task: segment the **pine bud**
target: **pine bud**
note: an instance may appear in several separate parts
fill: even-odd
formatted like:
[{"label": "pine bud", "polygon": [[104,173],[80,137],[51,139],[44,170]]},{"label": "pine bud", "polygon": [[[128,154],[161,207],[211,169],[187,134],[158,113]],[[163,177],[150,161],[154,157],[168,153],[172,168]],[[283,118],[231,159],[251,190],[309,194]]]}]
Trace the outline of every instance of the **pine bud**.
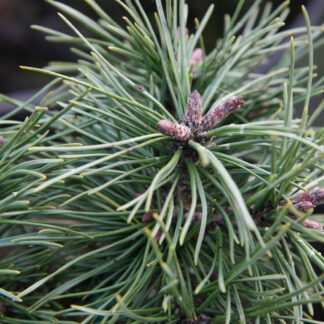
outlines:
[{"label": "pine bud", "polygon": [[202,121],[201,127],[201,131],[207,131],[212,129],[229,115],[235,110],[241,107],[244,107],[246,104],[241,96],[233,96],[225,101],[220,105],[216,107],[206,115],[204,117]]},{"label": "pine bud", "polygon": [[175,124],[168,120],[161,120],[157,123],[157,127],[158,131],[165,135],[170,136],[177,140],[181,141],[185,141],[189,139],[191,136],[191,130],[187,127],[183,125],[177,124]]},{"label": "pine bud", "polygon": [[184,124],[191,128],[196,128],[201,125],[202,119],[202,114],[201,116],[202,108],[202,100],[200,95],[198,91],[196,89],[188,98],[186,110],[182,120]]},{"label": "pine bud", "polygon": [[162,232],[160,231],[158,231],[155,237],[156,242],[158,243],[162,235]]},{"label": "pine bud", "polygon": [[306,212],[310,209],[315,207],[314,206],[310,201],[302,201],[294,205],[295,208],[300,211],[305,213]]},{"label": "pine bud", "polygon": [[193,65],[193,68],[196,69],[199,64],[200,63],[202,59],[203,53],[201,48],[198,48],[194,50],[190,59],[190,63],[189,61],[190,66]]},{"label": "pine bud", "polygon": [[4,142],[4,137],[2,136],[0,136],[0,148],[1,148]]},{"label": "pine bud", "polygon": [[149,222],[153,221],[153,212],[149,211],[151,212],[148,212],[142,215],[142,220],[141,218],[142,223],[151,223]]},{"label": "pine bud", "polygon": [[321,224],[317,222],[312,220],[306,219],[306,220],[302,222],[302,226],[304,226],[306,228],[316,229],[323,230],[323,228]]},{"label": "pine bud", "polygon": [[324,189],[318,188],[315,189],[311,191],[302,193],[292,198],[291,200],[293,204],[294,205],[295,205],[303,201],[307,201],[311,202],[314,206],[324,203]]},{"label": "pine bud", "polygon": [[315,189],[309,192],[310,195],[312,199],[313,204],[318,205],[324,203],[324,189],[318,188]]}]

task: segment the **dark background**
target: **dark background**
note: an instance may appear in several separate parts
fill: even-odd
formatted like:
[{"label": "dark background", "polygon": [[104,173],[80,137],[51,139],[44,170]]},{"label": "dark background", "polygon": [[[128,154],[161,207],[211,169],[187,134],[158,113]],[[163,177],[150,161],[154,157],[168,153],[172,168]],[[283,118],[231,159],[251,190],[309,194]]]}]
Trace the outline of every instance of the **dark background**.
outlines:
[{"label": "dark background", "polygon": [[[69,33],[72,32],[57,15],[57,10],[43,0],[0,0],[0,93],[4,93],[21,100],[26,100],[40,87],[50,80],[46,75],[20,70],[19,65],[43,67],[50,61],[70,60],[72,61],[76,59],[69,49],[69,45],[46,42],[43,33],[30,29],[31,24],[40,25]],[[215,10],[204,34],[205,38],[207,51],[213,47],[217,38],[221,37],[223,32],[223,18],[226,13],[232,14],[239,0],[186,0],[190,8],[188,22],[192,23],[195,17],[200,19],[211,3],[215,3]],[[324,22],[324,0],[291,0],[291,12],[287,20],[287,25],[283,28],[288,28],[306,25],[300,8],[303,3],[306,7],[312,24],[318,25]],[[126,13],[112,0],[97,0],[98,4],[112,17],[122,25],[126,25],[121,18]],[[65,0],[64,2],[92,17],[97,18],[83,0]],[[319,77],[323,75],[324,67],[323,56],[318,49],[315,55],[315,64],[319,65],[317,72]],[[141,0],[145,9],[151,16],[155,9],[154,0]],[[323,313],[316,307],[316,319],[324,319]],[[7,105],[0,104],[0,114],[11,108]],[[247,0],[243,8],[243,14],[254,0]],[[274,8],[281,4],[283,0],[272,0]],[[320,97],[312,101],[313,106],[319,103]],[[323,121],[319,120],[317,124],[323,126]],[[190,30],[194,32],[194,26],[189,26]],[[82,33],[87,34],[79,25]],[[279,59],[275,55],[272,60]],[[323,204],[320,211],[324,212]],[[270,60],[269,67],[273,64]],[[308,64],[306,58],[304,64]]]},{"label": "dark background", "polygon": [[[76,59],[69,50],[69,46],[45,41],[43,33],[30,29],[30,24],[36,24],[71,33],[69,29],[57,15],[57,9],[42,0],[0,0],[0,93],[11,93],[15,96],[28,96],[27,90],[37,89],[49,79],[45,75],[20,70],[19,65],[42,67],[52,60],[71,60]],[[206,0],[187,0],[190,9],[188,22],[192,22],[195,17],[201,18],[210,4],[215,3],[215,9],[211,20],[206,29],[205,36],[207,50],[213,47],[216,39],[222,36],[223,28],[223,17],[225,13],[232,14],[239,0],[220,0],[216,1]],[[305,4],[311,18],[312,24],[318,24],[323,21],[324,13],[324,0],[292,0],[291,11],[287,21],[287,27],[305,24],[300,9],[301,4]],[[120,19],[124,14],[122,8],[112,0],[96,0],[100,5],[114,18],[122,25],[126,24]],[[92,17],[96,17],[91,9],[83,0],[67,0],[64,2]],[[141,0],[144,7],[151,15],[155,9],[154,0]],[[248,9],[253,0],[247,0],[243,8],[243,12]],[[282,3],[282,0],[272,0],[274,7]],[[191,31],[195,30],[192,25]]]}]

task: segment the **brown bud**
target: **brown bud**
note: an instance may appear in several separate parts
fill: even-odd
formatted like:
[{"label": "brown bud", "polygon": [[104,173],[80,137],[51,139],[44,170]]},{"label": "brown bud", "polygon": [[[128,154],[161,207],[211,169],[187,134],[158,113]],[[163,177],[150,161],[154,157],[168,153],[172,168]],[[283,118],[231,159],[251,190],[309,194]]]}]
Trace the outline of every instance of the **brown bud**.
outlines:
[{"label": "brown bud", "polygon": [[190,59],[189,64],[190,66],[193,65],[193,68],[196,69],[199,64],[200,63],[202,59],[203,53],[201,48],[198,48],[194,50]]},{"label": "brown bud", "polygon": [[324,203],[324,189],[320,188],[317,188],[313,190],[309,192],[309,193],[313,200],[313,202],[315,205],[319,205],[323,203]]},{"label": "brown bud", "polygon": [[206,115],[204,117],[202,121],[201,127],[201,131],[207,131],[212,129],[229,115],[234,111],[239,108],[245,106],[246,104],[241,96],[234,96],[226,100],[220,105],[216,107]]},{"label": "brown bud", "polygon": [[321,224],[317,222],[312,220],[306,219],[306,220],[302,222],[302,226],[304,226],[306,228],[316,229],[323,230],[323,228]]},{"label": "brown bud", "polygon": [[153,212],[150,211],[150,212],[145,213],[142,217],[141,221],[143,222],[141,223],[151,223],[149,222],[153,221]]},{"label": "brown bud", "polygon": [[189,139],[191,136],[191,130],[187,127],[183,125],[177,124],[175,124],[168,120],[161,120],[157,123],[157,127],[158,131],[165,135],[170,136],[177,140],[181,141],[185,141]]},{"label": "brown bud", "polygon": [[302,201],[298,203],[293,206],[298,210],[302,212],[306,212],[310,209],[315,207],[314,206],[310,201]]},{"label": "brown bud", "polygon": [[300,194],[299,194],[291,199],[291,200],[294,206],[295,205],[303,201],[307,201],[311,202],[314,206],[324,203],[324,189],[318,188],[308,192],[304,192]]},{"label": "brown bud", "polygon": [[161,231],[158,231],[155,237],[156,242],[158,243],[161,237],[162,233]]},{"label": "brown bud", "polygon": [[0,148],[1,148],[4,142],[4,137],[2,136],[0,136]]},{"label": "brown bud", "polygon": [[202,120],[202,114],[201,116],[202,108],[202,100],[200,95],[198,91],[196,89],[188,98],[186,111],[183,117],[183,123],[191,128],[196,128],[201,124]]}]

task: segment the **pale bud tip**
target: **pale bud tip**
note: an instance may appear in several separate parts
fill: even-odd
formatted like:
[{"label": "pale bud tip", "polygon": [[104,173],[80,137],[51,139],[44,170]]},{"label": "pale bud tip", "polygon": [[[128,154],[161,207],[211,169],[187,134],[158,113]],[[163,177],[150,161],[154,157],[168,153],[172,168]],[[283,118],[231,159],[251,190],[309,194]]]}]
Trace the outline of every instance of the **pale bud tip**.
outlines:
[{"label": "pale bud tip", "polygon": [[316,229],[321,230],[323,230],[323,226],[319,223],[315,221],[308,219],[306,219],[306,220],[302,222],[302,226],[306,228]]}]

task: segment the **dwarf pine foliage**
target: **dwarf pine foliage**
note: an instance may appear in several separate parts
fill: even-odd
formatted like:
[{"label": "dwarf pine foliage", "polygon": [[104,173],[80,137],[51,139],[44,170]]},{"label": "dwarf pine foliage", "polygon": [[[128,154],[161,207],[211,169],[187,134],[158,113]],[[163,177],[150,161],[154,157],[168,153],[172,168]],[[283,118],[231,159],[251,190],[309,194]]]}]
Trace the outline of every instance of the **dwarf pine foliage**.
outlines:
[{"label": "dwarf pine foliage", "polygon": [[[312,49],[322,44],[323,27],[311,26],[304,6],[305,27],[288,30],[280,29],[290,9],[288,0],[276,8],[256,0],[243,16],[241,12],[244,1],[240,0],[233,15],[225,17],[223,38],[215,40],[215,47],[210,52],[205,51],[203,31],[209,19],[213,19],[213,4],[195,25],[195,30],[186,29],[189,8],[184,0],[152,1],[157,10],[153,17],[148,17],[141,0],[116,0],[125,11],[124,23],[118,23],[93,0],[85,0],[97,16],[95,21],[64,3],[48,0],[59,12],[59,16],[71,29],[70,35],[37,25],[32,27],[45,33],[50,41],[71,43],[71,50],[80,58],[75,62],[54,62],[43,69],[28,67],[22,68],[51,76],[53,80],[26,102],[19,102],[2,95],[0,101],[12,103],[17,108],[1,118],[0,181],[0,323],[320,323],[313,319],[314,303],[322,303],[324,259],[311,243],[324,241],[320,217],[312,214],[314,207],[324,202],[323,181],[324,129],[312,125],[324,108],[323,101],[312,113],[308,110],[311,98],[323,92],[323,78],[315,78]],[[264,74],[257,69],[272,53],[281,53],[281,59]],[[28,115],[23,122],[14,118],[19,111]],[[300,117],[294,112],[298,103],[305,107]],[[308,59],[308,66],[295,63],[303,57]],[[78,29],[88,29],[87,37]],[[36,99],[41,103],[36,106],[32,103]]]}]

